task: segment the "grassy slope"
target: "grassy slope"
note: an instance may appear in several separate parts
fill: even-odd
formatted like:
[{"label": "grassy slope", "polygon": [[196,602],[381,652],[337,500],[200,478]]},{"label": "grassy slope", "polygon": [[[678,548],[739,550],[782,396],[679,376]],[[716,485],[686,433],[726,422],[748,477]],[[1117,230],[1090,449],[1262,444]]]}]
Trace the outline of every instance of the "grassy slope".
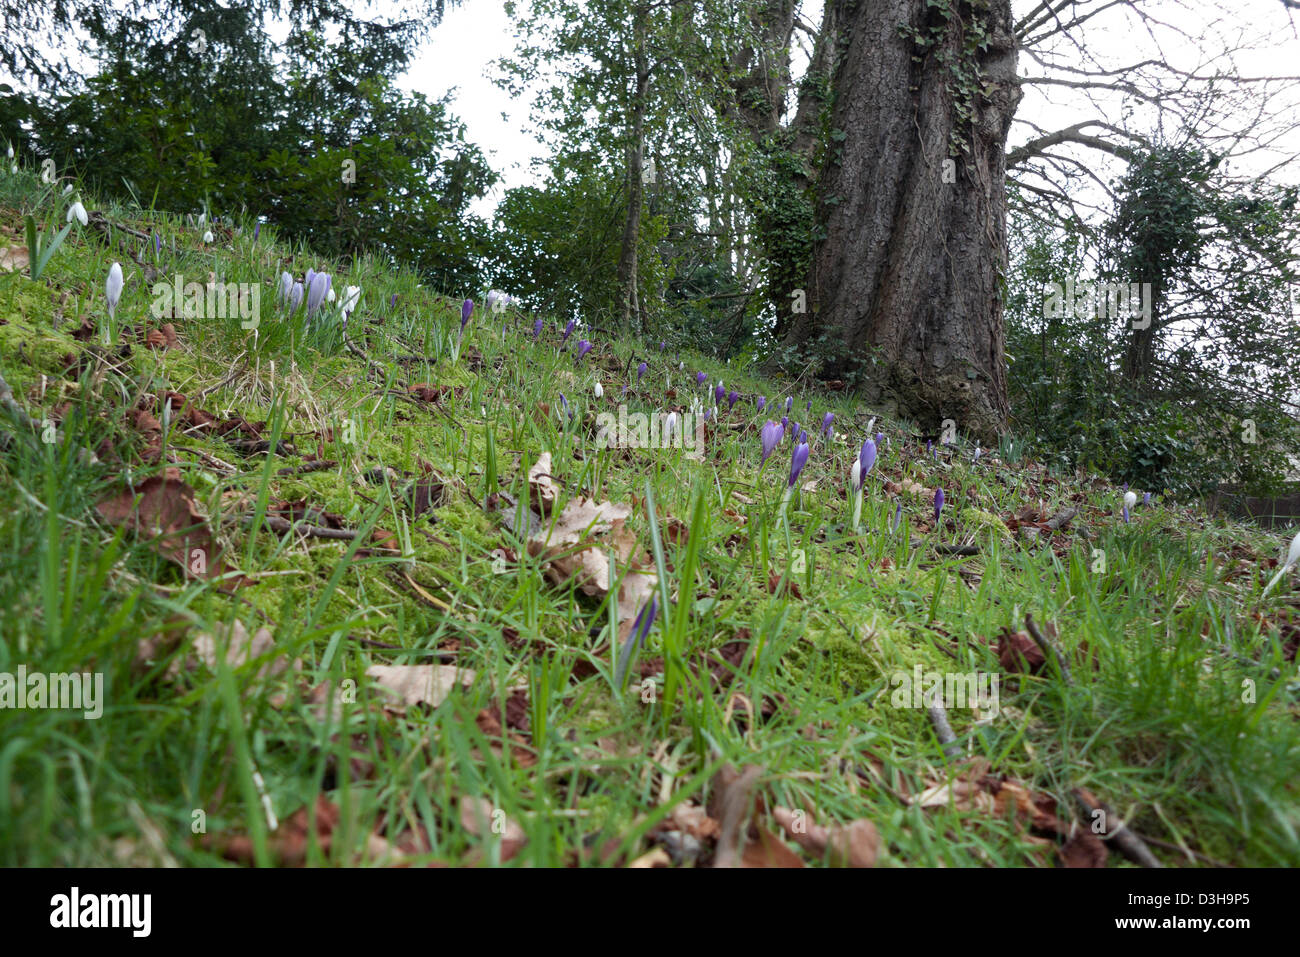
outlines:
[{"label": "grassy slope", "polygon": [[[38,284],[21,275],[0,282],[0,373],[36,419],[68,401],[60,445],[20,431],[0,457],[0,671],[102,670],[108,689],[105,716],[90,722],[69,711],[0,711],[0,864],[48,864],[292,859],[284,835],[266,835],[259,781],[281,820],[324,794],[340,814],[330,839],[298,848],[310,862],[375,860],[374,832],[412,852],[412,833],[428,835],[424,862],[500,861],[502,840],[461,814],[462,798],[481,796],[528,837],[513,862],[548,866],[577,860],[580,849],[619,845],[625,859],[650,849],[646,832],[675,802],[704,802],[719,764],[760,765],[771,802],[810,809],[821,823],[869,818],[883,835],[882,865],[1050,865],[1054,843],[976,801],[917,808],[908,799],[952,774],[924,710],[892,706],[890,676],[900,670],[1002,673],[1000,714],[977,724],[969,709],[949,712],[964,749],[999,774],[1056,799],[1068,819],[1071,788],[1084,786],[1111,804],[1166,863],[1298,864],[1296,669],[1286,658],[1289,583],[1258,601],[1278,539],[1171,506],[1138,507],[1133,525],[1118,522],[1118,492],[1101,482],[1050,475],[1005,449],[972,465],[969,449],[931,460],[903,422],[877,425],[890,437],[868,484],[861,536],[847,530],[846,475],[871,413],[845,399],[766,380],[691,355],[602,339],[580,365],[559,347],[553,323],[534,344],[530,316],[474,316],[460,361],[451,360],[459,305],[369,261],[334,264],[222,226],[212,246],[176,218],[107,207],[109,221],[165,237],[160,258],[128,234],[75,230]],[[569,585],[553,586],[488,500],[492,485],[519,501],[528,466],[548,450],[563,489],[633,506],[639,551],[659,551],[673,603],[640,655],[654,692],[616,690],[608,661],[610,607]],[[287,438],[292,455],[243,455],[224,439],[174,425],[163,448],[248,583],[235,591],[188,577],[139,537],[102,521],[93,504],[154,472],[126,410],[159,405],[170,390],[217,416],[267,421],[265,439]],[[746,396],[710,435],[703,463],[671,451],[597,449],[594,413],[615,408],[625,383],[633,411],[686,402],[700,368]],[[136,255],[161,275],[261,284],[263,324],[256,338],[235,319],[175,319],[180,349],[148,350],[137,339],[154,300]],[[309,334],[274,311],[275,276],[332,267],[337,291],[356,283],[365,294],[352,326],[372,365],[345,350],[333,325]],[[790,396],[808,431],[833,409],[836,439],[816,443],[803,479],[818,482],[778,515],[790,444],[760,473],[754,396]],[[451,651],[477,678],[437,708],[385,713],[366,669],[373,664],[429,664],[433,650]],[[1095,668],[1075,662],[1071,689],[1054,673],[1009,679],[997,661],[996,634],[1030,614],[1056,624],[1066,650],[1091,649]],[[255,666],[166,672],[200,633],[226,634],[235,622],[272,631],[277,651],[301,662],[301,674],[267,676]],[[356,554],[359,544],[249,530],[267,506],[301,499],[357,527],[396,531],[409,554]],[[689,684],[669,699],[659,665],[668,639],[688,663],[738,637],[748,643],[730,691]],[[116,331],[130,355],[70,337],[82,317],[104,329],[104,277],[115,258],[128,270]],[[1076,503],[1082,515],[1047,547],[1017,544],[1002,520],[1040,502],[1045,514]],[[63,218],[60,202],[24,174],[0,184],[0,225],[19,230],[21,212]],[[356,697],[335,716],[308,700],[305,688],[352,679]],[[513,749],[494,747],[476,718],[485,708],[523,730]],[[897,490],[904,481],[945,489],[952,506],[935,532],[927,496]],[[402,493],[413,479],[442,487],[433,510],[418,513]],[[87,467],[75,452],[108,439],[122,462]],[[135,666],[139,643],[162,633],[182,646]],[[454,389],[425,405],[400,395],[417,382]],[[277,476],[310,454],[338,462],[326,471]],[[979,544],[977,557],[937,557],[937,541]],[[690,541],[666,532],[670,516],[689,523]],[[651,368],[641,383],[623,373],[644,357]],[[559,391],[579,417],[562,429]],[[796,584],[800,597],[768,585],[773,574]],[[904,529],[888,530],[896,502],[903,502]],[[647,491],[658,508],[656,529],[647,523]],[[497,547],[519,560],[493,566]],[[746,706],[773,712],[751,723]],[[591,394],[599,370],[606,396]]]}]

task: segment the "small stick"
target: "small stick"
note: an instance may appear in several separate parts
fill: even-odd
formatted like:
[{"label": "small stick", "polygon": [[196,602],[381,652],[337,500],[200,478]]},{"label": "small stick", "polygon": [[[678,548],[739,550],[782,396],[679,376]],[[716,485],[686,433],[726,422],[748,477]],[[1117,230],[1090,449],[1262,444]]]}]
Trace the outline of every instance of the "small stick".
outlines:
[{"label": "small stick", "polygon": [[948,720],[944,707],[935,696],[927,705],[927,711],[946,758],[950,760],[957,760],[961,755],[961,745]]},{"label": "small stick", "polygon": [[1031,614],[1026,614],[1026,627],[1031,637],[1047,657],[1054,660],[1066,685],[1072,687],[1074,683],[1065,658],[1057,645],[1043,634],[1034,622]]},{"label": "small stick", "polygon": [[1078,509],[1074,507],[1070,507],[1059,511],[1048,520],[1046,526],[1053,531],[1057,531],[1067,525],[1078,513]]},{"label": "small stick", "polygon": [[233,381],[244,372],[248,364],[247,358],[245,358],[243,363],[239,366],[228,377],[209,387],[200,391],[194,401],[199,402],[203,401],[206,397]]},{"label": "small stick", "polygon": [[277,475],[283,476],[321,471],[335,467],[338,463],[332,460],[319,460],[312,462],[304,463],[300,465],[287,467],[277,470]]},{"label": "small stick", "polygon": [[1114,811],[1084,788],[1074,788],[1074,794],[1080,805],[1088,815],[1097,810],[1102,811],[1107,821],[1117,822],[1100,836],[1103,840],[1114,842],[1118,849],[1129,859],[1143,867],[1150,868],[1163,868],[1163,864],[1155,857],[1142,840],[1121,821]]}]

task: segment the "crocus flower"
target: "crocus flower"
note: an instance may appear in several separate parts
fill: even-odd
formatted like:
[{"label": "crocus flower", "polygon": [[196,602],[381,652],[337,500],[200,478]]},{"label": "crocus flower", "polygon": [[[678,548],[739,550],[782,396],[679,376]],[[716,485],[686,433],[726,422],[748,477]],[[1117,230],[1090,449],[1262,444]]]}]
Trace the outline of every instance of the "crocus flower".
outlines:
[{"label": "crocus flower", "polygon": [[941,514],[944,504],[944,493],[941,487],[935,490],[934,503],[934,516],[936,528],[940,523]]},{"label": "crocus flower", "polygon": [[325,300],[329,290],[331,276],[326,273],[315,273],[311,278],[310,284],[307,289],[307,314],[312,316]]},{"label": "crocus flower", "polygon": [[792,457],[792,461],[788,485],[792,489],[799,475],[806,463],[810,454],[810,450],[806,442],[801,442],[795,448]]},{"label": "crocus flower", "polygon": [[783,416],[781,420],[781,424],[783,435],[789,432],[790,424],[788,416]]},{"label": "crocus flower", "polygon": [[715,387],[714,392],[715,402],[721,402],[726,394],[723,384],[720,381]]},{"label": "crocus flower", "polygon": [[154,239],[155,257],[159,256],[161,251],[161,238],[159,234],[155,233],[154,235]]},{"label": "crocus flower", "polygon": [[544,323],[542,319],[539,318],[534,322],[533,333],[534,340],[538,339],[543,328]]},{"label": "crocus flower", "polygon": [[876,461],[877,455],[877,444],[870,439],[863,441],[858,459],[861,472],[861,478],[864,482],[866,476],[872,469]]},{"label": "crocus flower", "polygon": [[661,341],[660,345],[660,349],[661,353],[665,351],[666,347],[666,341]]},{"label": "crocus flower", "polygon": [[657,613],[657,596],[652,595],[650,603],[642,608],[635,620],[628,637],[620,653],[615,676],[615,683],[621,687],[624,676],[633,653],[641,646],[654,623]]},{"label": "crocus flower", "polygon": [[883,447],[883,443],[885,437],[883,432],[878,432],[875,436],[874,442],[878,451]]},{"label": "crocus flower", "polygon": [[1149,506],[1152,492],[1147,491],[1143,493],[1143,503],[1144,507]]},{"label": "crocus flower", "polygon": [[310,289],[314,278],[317,274],[314,270],[309,268],[306,272],[304,280],[304,285],[305,289]]},{"label": "crocus flower", "polygon": [[1298,533],[1290,544],[1287,557],[1285,561],[1267,585],[1261,595],[1261,599],[1268,594],[1275,584],[1283,578],[1290,569],[1300,563],[1300,533]]},{"label": "crocus flower", "polygon": [[764,464],[779,443],[782,436],[781,426],[774,422],[769,420],[761,427],[760,434],[762,453],[760,467]]},{"label": "crocus flower", "polygon": [[767,400],[764,396],[760,396],[757,400],[756,405],[756,410],[761,413],[765,408]]},{"label": "crocus flower", "polygon": [[84,206],[80,201],[75,201],[70,205],[67,215],[67,222],[71,222],[75,218],[82,226],[86,226],[88,222],[88,216]]},{"label": "crocus flower", "polygon": [[114,316],[123,289],[124,281],[122,269],[119,262],[114,262],[110,268],[106,284],[106,301],[110,318]]},{"label": "crocus flower", "polygon": [[980,445],[976,443],[973,455],[973,463],[978,463],[979,459],[981,455],[981,450]]},{"label": "crocus flower", "polygon": [[664,428],[664,438],[667,442],[677,432],[678,417],[676,411],[670,411],[665,419]]},{"label": "crocus flower", "polygon": [[395,308],[396,303],[398,298],[398,294],[393,293],[390,298],[390,311]]},{"label": "crocus flower", "polygon": [[806,444],[807,439],[807,435],[806,430],[801,428],[799,431],[799,437],[798,442]]},{"label": "crocus flower", "polygon": [[638,365],[637,370],[637,378],[639,382],[648,368],[648,364],[643,361]]},{"label": "crocus flower", "polygon": [[580,360],[593,348],[592,343],[584,339],[578,342],[576,358]]},{"label": "crocus flower", "polygon": [[205,244],[209,244],[213,243],[214,239],[213,233],[209,230],[203,234],[203,241]]},{"label": "crocus flower", "polygon": [[733,409],[739,398],[739,393],[733,390],[728,393],[727,398],[729,410]]},{"label": "crocus flower", "polygon": [[901,523],[902,513],[902,504],[900,500],[896,505],[896,509],[892,518],[890,528],[891,534],[897,531]]},{"label": "crocus flower", "polygon": [[788,396],[785,405],[785,413],[787,414],[791,411],[793,400],[793,396]]},{"label": "crocus flower", "polygon": [[603,388],[600,381],[596,380],[594,385],[593,392],[596,398],[599,399],[603,397]]},{"label": "crocus flower", "polygon": [[566,325],[562,333],[561,339],[562,343],[567,342],[567,339],[575,328],[576,320],[571,319]]},{"label": "crocus flower", "polygon": [[344,296],[340,305],[340,309],[344,324],[350,315],[355,309],[358,303],[361,292],[360,287],[353,285],[346,287]]},{"label": "crocus flower", "polygon": [[304,298],[304,288],[303,284],[299,282],[295,282],[291,289],[289,299],[291,313],[297,310]]},{"label": "crocus flower", "polygon": [[703,414],[703,421],[708,422],[712,416],[713,410],[711,409],[706,409]]},{"label": "crocus flower", "polygon": [[697,385],[702,385],[706,382],[708,377],[706,373],[702,371],[699,371],[696,376]]},{"label": "crocus flower", "polygon": [[811,413],[811,407],[812,403],[811,400],[808,400],[806,406],[806,411],[807,413]]},{"label": "crocus flower", "polygon": [[253,241],[256,243],[258,240],[260,233],[260,224],[261,226],[260,220],[255,224],[255,228],[253,236]]},{"label": "crocus flower", "polygon": [[822,428],[821,430],[824,437],[829,437],[831,432],[831,428],[835,417],[833,412],[827,412],[824,417],[822,423]]},{"label": "crocus flower", "polygon": [[294,280],[289,272],[282,272],[277,293],[277,301],[287,304],[290,299],[290,295],[294,284]]},{"label": "crocus flower", "polygon": [[462,302],[461,312],[460,329],[462,334],[465,327],[469,321],[473,313],[474,305],[471,299],[467,299]]},{"label": "crocus flower", "polygon": [[1133,491],[1126,491],[1123,498],[1122,516],[1123,520],[1126,524],[1130,522],[1131,508],[1136,505],[1137,497]]}]

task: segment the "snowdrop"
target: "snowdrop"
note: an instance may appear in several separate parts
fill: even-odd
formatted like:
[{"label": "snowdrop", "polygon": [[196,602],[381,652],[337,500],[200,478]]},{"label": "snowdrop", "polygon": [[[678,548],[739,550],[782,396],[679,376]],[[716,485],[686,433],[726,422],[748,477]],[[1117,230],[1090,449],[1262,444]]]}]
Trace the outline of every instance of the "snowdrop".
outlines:
[{"label": "snowdrop", "polygon": [[202,238],[205,244],[210,244],[214,242],[214,234],[210,231],[205,231]]},{"label": "snowdrop", "polygon": [[601,382],[597,379],[594,384],[593,391],[596,398],[599,399],[603,397],[604,391]]},{"label": "snowdrop", "polygon": [[106,301],[110,319],[114,318],[117,306],[120,299],[124,283],[123,272],[120,263],[114,262],[110,268],[106,284]]},{"label": "snowdrop", "polygon": [[1261,599],[1268,594],[1275,584],[1283,578],[1290,569],[1300,563],[1300,533],[1298,533],[1290,544],[1286,560],[1265,588],[1261,595]]},{"label": "snowdrop", "polygon": [[66,197],[72,192],[74,187],[72,183],[68,183],[64,188],[62,192],[62,196]]},{"label": "snowdrop", "polygon": [[83,226],[88,225],[88,216],[84,205],[78,200],[73,202],[69,208],[67,215],[67,222],[71,223],[74,218]]}]

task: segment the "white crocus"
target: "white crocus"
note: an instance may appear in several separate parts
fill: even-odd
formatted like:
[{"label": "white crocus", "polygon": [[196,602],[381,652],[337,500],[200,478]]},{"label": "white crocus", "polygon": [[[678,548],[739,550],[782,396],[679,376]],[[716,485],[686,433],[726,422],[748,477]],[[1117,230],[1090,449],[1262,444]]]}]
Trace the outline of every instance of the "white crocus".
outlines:
[{"label": "white crocus", "polygon": [[110,318],[114,317],[122,293],[124,282],[123,272],[120,263],[114,262],[110,268],[106,284],[106,300]]},{"label": "white crocus", "polygon": [[1131,509],[1136,505],[1137,498],[1136,493],[1130,490],[1125,493],[1123,501],[1126,508]]},{"label": "white crocus", "polygon": [[71,205],[68,211],[67,220],[70,224],[74,218],[83,226],[88,225],[88,216],[84,206],[80,201],[74,201]]},{"label": "white crocus", "polygon": [[1261,598],[1267,595],[1274,585],[1283,578],[1288,571],[1300,562],[1300,533],[1298,533],[1290,544],[1286,560],[1276,574],[1270,581],[1262,593]]},{"label": "white crocus", "polygon": [[666,444],[670,441],[677,429],[677,413],[673,411],[668,413],[664,425],[664,439]]},{"label": "white crocus", "polygon": [[345,293],[340,307],[343,318],[345,322],[357,306],[361,292],[360,287],[353,285],[345,287]]},{"label": "white crocus", "polygon": [[336,299],[336,295],[334,290],[331,286],[327,291],[326,297],[327,301],[333,303]]},{"label": "white crocus", "polygon": [[852,520],[852,526],[855,531],[859,528],[862,502],[862,468],[860,458],[855,458],[851,466],[850,475],[851,487],[854,498]]},{"label": "white crocus", "polygon": [[600,381],[598,379],[594,385],[593,390],[594,396],[598,399],[602,398],[604,393],[603,387]]}]

